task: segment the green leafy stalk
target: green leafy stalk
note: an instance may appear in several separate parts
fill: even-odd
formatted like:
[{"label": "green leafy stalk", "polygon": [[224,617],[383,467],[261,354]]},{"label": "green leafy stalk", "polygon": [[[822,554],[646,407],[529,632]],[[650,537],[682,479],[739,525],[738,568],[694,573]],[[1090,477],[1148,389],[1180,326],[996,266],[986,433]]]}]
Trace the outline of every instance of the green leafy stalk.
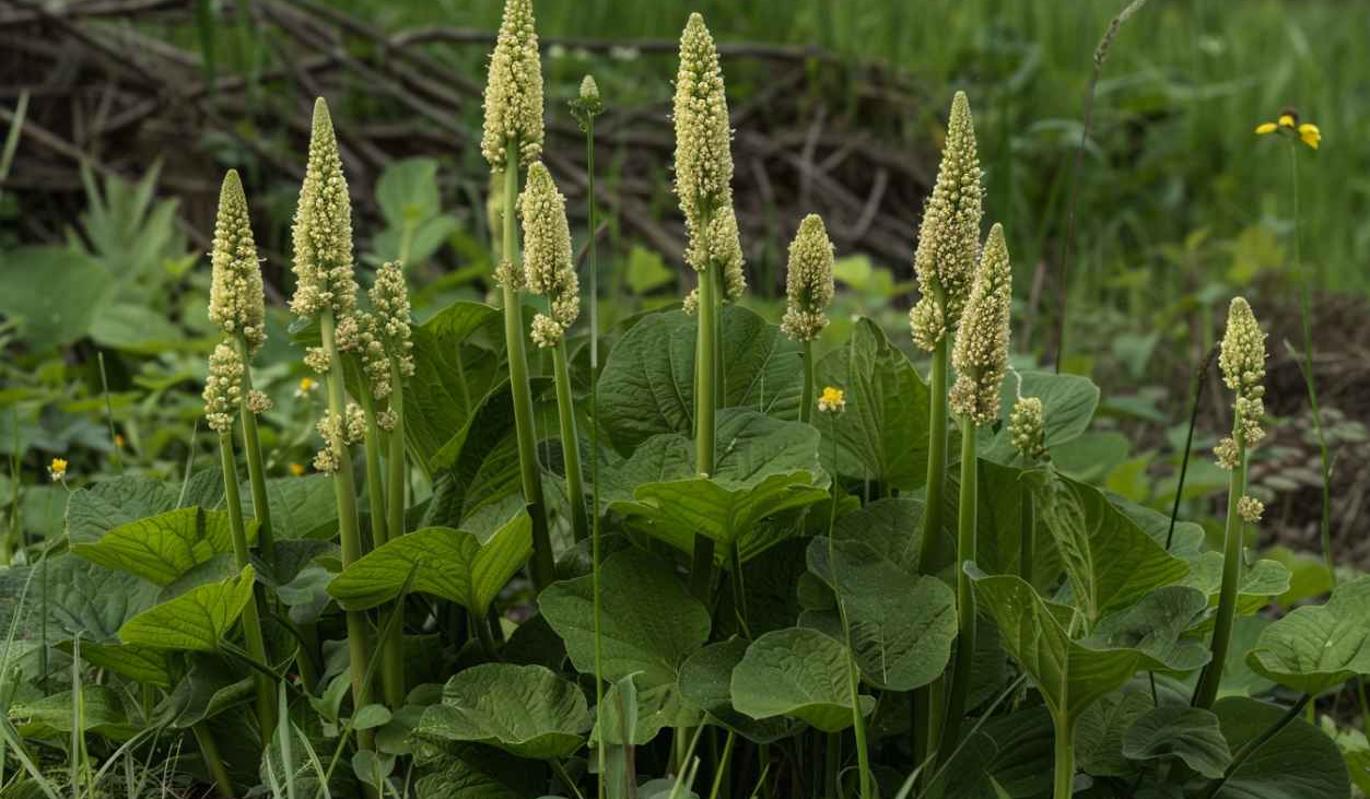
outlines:
[{"label": "green leafy stalk", "polygon": [[[695,357],[696,380],[694,402],[696,416],[695,445],[696,470],[701,474],[712,475],[715,463],[716,429],[715,415],[717,395],[716,387],[718,379],[718,317],[721,313],[721,300],[714,268],[707,268],[699,271],[698,327]],[[692,588],[696,597],[707,602],[713,579],[714,543],[712,539],[698,532],[694,537],[692,565]]]},{"label": "green leafy stalk", "polygon": [[802,345],[803,373],[803,380],[800,407],[800,421],[807,423],[811,420],[813,407],[815,403],[815,381],[813,348],[811,340],[805,340]]},{"label": "green leafy stalk", "polygon": [[205,762],[206,767],[220,794],[226,797],[231,797],[235,795],[235,790],[233,782],[221,757],[216,743],[207,722],[202,721],[192,725],[192,730]]},{"label": "green leafy stalk", "polygon": [[[392,383],[389,408],[394,424],[388,436],[387,471],[386,487],[388,495],[386,505],[388,516],[386,527],[388,541],[405,534],[406,461],[404,434],[403,376],[397,366],[391,363]],[[403,706],[406,694],[403,642],[403,615],[382,641],[382,661],[381,668],[383,692],[387,705],[394,709]]]},{"label": "green leafy stalk", "polygon": [[1053,716],[1053,723],[1055,731],[1054,742],[1053,799],[1071,799],[1073,792],[1073,786],[1075,767],[1075,758],[1073,748],[1073,726],[1062,713],[1059,717]]},{"label": "green leafy stalk", "polygon": [[[940,545],[943,529],[943,515],[947,458],[948,418],[947,400],[950,363],[948,342],[945,337],[933,349],[930,382],[929,438],[926,489],[920,543],[919,567],[922,574],[935,574],[941,560]],[[943,682],[940,678],[928,686],[916,690],[913,699],[912,735],[916,762],[921,762],[938,748],[942,726]]]},{"label": "green leafy stalk", "polygon": [[1242,561],[1243,541],[1245,526],[1238,509],[1246,488],[1248,461],[1245,443],[1238,440],[1237,466],[1230,476],[1224,538],[1224,559],[1219,600],[1211,645],[1212,659],[1203,672],[1193,698],[1193,706],[1209,709],[1216,699],[1235,619],[1238,589],[1243,565]]},{"label": "green leafy stalk", "polygon": [[[238,483],[231,431],[219,432],[219,443],[225,490],[225,502],[228,510],[236,565],[240,569],[248,565],[251,559],[246,534]],[[269,666],[256,591],[252,600],[244,608],[241,618],[247,652],[256,662]],[[276,701],[274,680],[263,674],[256,674],[256,712],[263,739],[268,740],[276,725]]]},{"label": "green leafy stalk", "polygon": [[589,527],[584,498],[584,490],[578,437],[565,342],[561,341],[553,350],[554,378],[558,409],[559,428],[562,441],[563,463],[566,477],[568,498],[570,503],[574,538],[580,542],[589,537]]},{"label": "green leafy stalk", "polygon": [[522,489],[526,505],[533,523],[533,554],[530,566],[530,576],[536,589],[540,590],[555,580],[555,567],[547,521],[533,426],[533,407],[524,339],[525,333],[520,296],[512,266],[518,256],[518,242],[515,227],[515,218],[519,192],[519,147],[514,139],[506,143],[507,153],[504,174],[503,253],[507,269],[501,280],[505,339],[514,409],[517,447],[519,456]]},{"label": "green leafy stalk", "polygon": [[252,395],[250,360],[250,347],[244,336],[239,334],[235,341],[243,367],[243,396],[240,407],[245,457],[253,504],[253,512],[258,525],[257,544],[264,560],[271,565],[275,565],[275,545],[265,481],[265,470],[261,449],[256,415],[249,406],[249,399]]},{"label": "green leafy stalk", "polygon": [[975,601],[970,577],[963,568],[965,564],[976,559],[977,492],[976,425],[967,419],[962,421],[962,435],[956,566],[957,603],[959,626],[954,668],[947,708],[945,730],[940,739],[954,744],[958,739],[961,720],[964,715],[970,687],[976,642],[976,622]]},{"label": "green leafy stalk", "polygon": [[364,454],[372,545],[376,547],[382,546],[388,540],[385,495],[381,464],[381,453],[382,443],[381,434],[377,421],[374,400],[369,391],[361,390],[360,397],[366,425],[364,443]]}]

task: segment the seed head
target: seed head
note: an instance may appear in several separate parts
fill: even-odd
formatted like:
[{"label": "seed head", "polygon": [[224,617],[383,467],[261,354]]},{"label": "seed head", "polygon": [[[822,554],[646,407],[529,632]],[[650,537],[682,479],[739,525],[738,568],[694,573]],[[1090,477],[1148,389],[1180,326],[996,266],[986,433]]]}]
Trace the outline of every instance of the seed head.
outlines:
[{"label": "seed head", "polygon": [[246,198],[236,170],[229,170],[222,182],[211,257],[212,266],[209,319],[230,337],[241,333],[251,352],[255,352],[266,339],[263,282],[252,232]]},{"label": "seed head", "polygon": [[949,407],[976,425],[992,423],[998,417],[1000,388],[1007,368],[1011,295],[1011,274],[1009,257],[1002,226],[996,223],[991,230],[983,250],[952,353],[952,363],[959,376],[949,395]]},{"label": "seed head", "polygon": [[582,131],[588,131],[594,119],[603,112],[604,108],[597,84],[593,76],[586,74],[581,83],[578,96],[569,103],[573,116],[577,121]]},{"label": "seed head", "polygon": [[243,397],[242,388],[244,368],[236,347],[226,341],[221,341],[212,352],[209,359],[208,373],[203,394],[206,420],[210,429],[222,434],[232,430],[234,416]]},{"label": "seed head", "polygon": [[973,279],[975,265],[978,258],[983,191],[971,111],[965,94],[959,91],[954,98],[948,123],[946,142],[933,192],[924,211],[914,260],[921,296],[910,317],[914,340],[921,348],[931,351],[959,322]]},{"label": "seed head", "polygon": [[401,263],[392,261],[382,265],[378,271],[369,295],[377,327],[377,334],[384,347],[386,354],[395,364],[401,376],[411,376],[414,372],[411,335],[412,329],[410,303]]},{"label": "seed head", "polygon": [[1047,453],[1044,441],[1044,405],[1039,397],[1018,397],[1010,413],[1008,427],[1011,444],[1027,461],[1035,461],[1043,458]]},{"label": "seed head", "polygon": [[527,184],[520,199],[520,213],[522,218],[524,243],[524,277],[529,290],[547,297],[550,308],[548,313],[538,313],[532,323],[532,338],[539,347],[553,347],[560,343],[566,330],[573,325],[579,314],[579,286],[572,259],[571,239],[565,209],[565,198],[557,188],[549,172],[540,161],[529,167]]},{"label": "seed head", "polygon": [[829,321],[824,312],[834,296],[833,265],[834,261],[834,247],[827,235],[823,221],[817,214],[810,214],[804,218],[789,248],[787,279],[787,310],[781,322],[781,328],[792,340],[807,341],[816,338]]},{"label": "seed head", "polygon": [[291,302],[291,310],[300,317],[311,317],[330,309],[339,320],[348,315],[355,306],[357,287],[353,272],[351,213],[347,184],[343,174],[340,153],[326,102],[320,97],[315,104],[306,173],[301,189],[293,229],[294,262],[293,267],[297,283]]},{"label": "seed head", "polygon": [[1253,446],[1263,438],[1264,432],[1260,426],[1264,411],[1263,405],[1266,350],[1265,335],[1246,300],[1240,296],[1231,300],[1225,333],[1220,348],[1219,363],[1226,386],[1234,392],[1234,443],[1244,447]]},{"label": "seed head", "polygon": [[482,152],[492,168],[502,169],[506,167],[507,148],[511,142],[518,148],[520,164],[530,164],[540,156],[544,138],[543,115],[543,84],[532,0],[506,0],[501,24],[490,60],[484,98],[484,124],[481,144]]}]

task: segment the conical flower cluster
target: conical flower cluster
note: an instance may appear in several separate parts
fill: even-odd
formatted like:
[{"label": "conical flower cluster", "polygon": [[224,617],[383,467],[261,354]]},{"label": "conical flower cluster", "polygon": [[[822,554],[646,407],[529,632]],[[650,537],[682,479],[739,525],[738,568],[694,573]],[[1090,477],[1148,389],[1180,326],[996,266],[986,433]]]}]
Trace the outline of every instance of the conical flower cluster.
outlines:
[{"label": "conical flower cluster", "polygon": [[549,304],[549,312],[537,314],[532,322],[531,337],[539,347],[555,347],[562,341],[565,331],[571,327],[578,317],[580,305],[578,279],[574,269],[571,240],[565,208],[565,200],[545,166],[539,162],[529,167],[527,184],[520,199],[524,244],[524,279],[530,291],[546,296]]},{"label": "conical flower cluster", "polygon": [[211,353],[208,364],[208,374],[202,396],[204,401],[205,415],[208,426],[217,433],[227,433],[232,430],[234,415],[238,412],[242,396],[244,366],[236,348],[227,341],[221,341]]},{"label": "conical flower cluster", "polygon": [[235,170],[229,170],[222,182],[211,256],[212,271],[209,310],[209,319],[229,336],[242,335],[250,351],[255,352],[266,339],[263,281],[251,228],[248,206],[240,179]]},{"label": "conical flower cluster", "polygon": [[1229,469],[1236,468],[1240,449],[1256,445],[1265,435],[1260,423],[1264,414],[1265,336],[1245,298],[1238,297],[1231,300],[1225,333],[1220,347],[1219,362],[1225,385],[1234,392],[1234,419],[1233,436],[1221,440],[1215,450],[1220,466]]},{"label": "conical flower cluster", "polygon": [[1008,365],[1009,320],[1011,301],[1011,274],[1009,257],[1002,226],[996,223],[987,238],[952,352],[952,363],[959,376],[949,395],[949,406],[966,420],[977,425],[989,424],[998,418],[1001,385]]},{"label": "conical flower cluster", "polygon": [[970,289],[977,260],[983,197],[983,188],[970,107],[965,94],[959,91],[954,98],[949,118],[945,148],[933,192],[924,211],[914,262],[922,297],[909,314],[913,337],[919,347],[930,351],[957,326]]},{"label": "conical flower cluster", "polygon": [[512,142],[518,147],[520,163],[527,165],[540,158],[544,137],[543,114],[543,84],[532,0],[506,0],[501,24],[489,65],[487,84],[484,93],[484,123],[481,145],[482,153],[494,169],[506,168],[507,146]]},{"label": "conical flower cluster", "polygon": [[1046,456],[1044,405],[1040,397],[1019,396],[1010,412],[1008,427],[1011,443],[1023,458],[1030,462],[1039,460]]},{"label": "conical flower cluster", "polygon": [[834,296],[833,266],[834,262],[834,249],[821,218],[815,213],[804,218],[789,248],[787,278],[787,310],[781,322],[781,330],[794,341],[808,341],[816,338],[829,321],[824,313]]},{"label": "conical flower cluster", "polygon": [[357,287],[353,272],[351,212],[347,183],[343,175],[340,152],[326,102],[320,97],[315,103],[305,178],[301,188],[293,229],[294,260],[293,269],[297,283],[291,302],[291,310],[300,317],[312,317],[330,309],[339,320],[349,315],[355,306]]},{"label": "conical flower cluster", "polygon": [[375,280],[369,294],[374,316],[377,322],[377,334],[385,349],[386,355],[393,361],[400,375],[409,376],[414,373],[414,359],[412,353],[412,326],[410,302],[401,263],[392,261],[382,265],[376,274]]}]

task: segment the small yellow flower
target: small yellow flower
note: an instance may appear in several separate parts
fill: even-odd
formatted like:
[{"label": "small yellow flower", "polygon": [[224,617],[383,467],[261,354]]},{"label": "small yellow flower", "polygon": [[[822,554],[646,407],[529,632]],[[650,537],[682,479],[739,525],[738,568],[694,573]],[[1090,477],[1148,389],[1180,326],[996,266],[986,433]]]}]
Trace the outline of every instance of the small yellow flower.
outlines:
[{"label": "small yellow flower", "polygon": [[827,386],[823,390],[817,402],[818,411],[825,413],[842,413],[845,409],[845,392],[841,389],[831,386]]},{"label": "small yellow flower", "polygon": [[317,389],[317,382],[313,379],[307,376],[300,379],[294,395],[297,399],[307,397]]},{"label": "small yellow flower", "polygon": [[114,437],[114,443],[116,448],[121,449],[126,445],[125,437],[121,434],[116,433]]},{"label": "small yellow flower", "polygon": [[68,461],[62,458],[53,458],[49,467],[49,474],[51,479],[55,482],[60,482],[64,480],[68,467]]},{"label": "small yellow flower", "polygon": [[292,475],[298,477],[304,475],[306,470],[303,464],[296,462],[289,463],[289,470]]},{"label": "small yellow flower", "polygon": [[1281,112],[1276,121],[1268,121],[1260,124],[1254,129],[1255,135],[1266,135],[1278,132],[1283,135],[1295,137],[1314,150],[1319,148],[1321,137],[1320,129],[1314,123],[1304,123],[1300,124],[1298,114],[1290,108]]}]

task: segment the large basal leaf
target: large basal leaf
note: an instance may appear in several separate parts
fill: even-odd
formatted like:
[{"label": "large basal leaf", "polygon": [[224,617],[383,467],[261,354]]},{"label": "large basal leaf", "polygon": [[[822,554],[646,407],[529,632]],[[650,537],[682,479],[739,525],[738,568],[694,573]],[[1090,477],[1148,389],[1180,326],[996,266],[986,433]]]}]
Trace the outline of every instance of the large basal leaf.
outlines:
[{"label": "large basal leaf", "polygon": [[[597,746],[601,740],[611,747],[629,745],[642,746],[652,742],[663,728],[693,728],[702,721],[702,714],[682,698],[680,687],[674,682],[641,689],[635,685],[636,675],[630,675],[612,684],[604,694],[604,731],[597,722],[591,736],[592,744]],[[632,722],[631,740],[623,731],[625,714]],[[636,702],[631,714],[622,713],[623,702]],[[634,685],[632,691],[625,690],[630,683]]]},{"label": "large basal leaf", "polygon": [[[755,719],[767,719],[782,716],[797,718],[822,731],[835,732],[852,725],[854,719],[849,677],[851,658],[845,646],[819,631],[805,628],[791,628],[765,634],[749,645],[742,659],[733,670],[730,687],[733,708]],[[863,715],[873,711],[874,699],[863,694],[860,698],[860,710]]]},{"label": "large basal leaf", "polygon": [[514,757],[496,748],[475,744],[456,744],[441,740],[432,741],[416,735],[414,745],[415,763],[421,775],[414,783],[414,799],[527,799],[541,794],[548,784],[545,769],[541,764]]},{"label": "large basal leaf", "polygon": [[[1300,718],[1296,718],[1248,756],[1220,788],[1214,799],[1345,799],[1350,796],[1350,785],[1346,767],[1334,742],[1320,731]],[[1212,709],[1219,719],[1223,736],[1233,752],[1266,733],[1285,715],[1285,708],[1245,698],[1233,697],[1217,701]]]},{"label": "large basal leaf", "polygon": [[432,738],[481,743],[495,746],[519,757],[538,759],[565,758],[579,749],[590,726],[590,717],[584,696],[579,688],[542,666],[489,663],[465,669],[449,680],[443,689],[442,702],[425,709],[417,730],[418,734]]},{"label": "large basal leaf", "polygon": [[[53,738],[73,732],[78,717],[73,708],[74,691],[67,690],[30,701],[19,701],[8,707],[8,717],[22,736],[33,738]],[[81,686],[81,701],[80,726],[82,732],[92,732],[113,740],[126,740],[138,732],[140,726],[130,722],[120,694],[113,688],[95,684],[86,684]]]},{"label": "large basal leaf", "polygon": [[[80,646],[81,658],[92,666],[109,670],[135,681],[164,688],[171,688],[174,676],[172,668],[165,651],[144,646],[112,643],[104,644],[83,641]],[[70,649],[64,645],[64,650]]]},{"label": "large basal leaf", "polygon": [[1302,606],[1265,628],[1246,661],[1254,672],[1292,689],[1316,695],[1358,675],[1370,674],[1370,577],[1362,577],[1338,586],[1324,606]]},{"label": "large basal leaf", "polygon": [[1211,779],[1221,777],[1231,761],[1231,752],[1220,730],[1218,718],[1213,712],[1201,708],[1168,706],[1156,708],[1138,718],[1126,733],[1123,740],[1123,755],[1134,760],[1177,759],[1198,773]]},{"label": "large basal leaf", "polygon": [[502,332],[500,327],[501,311],[479,303],[460,301],[453,303],[413,330],[414,373],[405,386],[406,438],[419,463],[428,464],[436,451],[465,425],[475,407],[501,377]]},{"label": "large basal leaf", "polygon": [[[950,658],[952,643],[958,634],[955,596],[950,588],[935,576],[910,576],[861,541],[814,538],[807,549],[809,569],[837,591],[846,612],[852,650],[864,678],[876,687],[904,692],[928,684],[941,675]],[[838,619],[837,634],[842,631]]]},{"label": "large basal leaf", "polygon": [[[610,682],[640,671],[639,685],[645,688],[675,681],[680,662],[707,640],[711,625],[708,610],[685,589],[668,563],[641,550],[629,549],[612,554],[601,565],[602,676]],[[570,659],[580,673],[595,673],[594,626],[592,576],[557,582],[543,591],[538,601],[542,613],[565,643]]]},{"label": "large basal leaf", "polygon": [[[270,478],[265,481],[273,536],[278,540],[333,537],[337,530],[337,509],[334,491],[334,480],[328,474],[311,474],[297,477]],[[245,485],[241,493],[245,516],[250,518],[253,513],[250,489]]]},{"label": "large basal leaf", "polygon": [[190,667],[155,711],[154,716],[174,728],[187,729],[220,715],[229,709],[249,703],[255,694],[255,680],[235,663],[216,655],[197,654],[190,657]]},{"label": "large basal leaf", "polygon": [[220,581],[203,584],[146,610],[129,620],[120,629],[117,636],[125,642],[160,649],[187,650],[209,652],[214,651],[252,598],[255,572],[249,564],[237,575]]},{"label": "large basal leaf", "polygon": [[1066,730],[1072,729],[1075,720],[1089,705],[1123,685],[1140,669],[1166,669],[1167,664],[1139,649],[1124,647],[1094,647],[1071,639],[1056,612],[1022,579],[1013,575],[987,576],[977,572],[971,576],[979,605],[998,624],[1004,649],[1031,675],[1044,700],[1057,718],[1064,721]]},{"label": "large basal leaf", "polygon": [[[67,530],[73,544],[93,543],[111,529],[176,508],[181,504],[182,486],[180,482],[173,484],[142,476],[127,475],[94,483],[71,493],[67,509]],[[208,498],[204,489],[209,482],[221,484],[220,472],[206,471],[194,475],[186,489],[183,504],[212,506],[218,503],[201,501]],[[221,490],[214,495],[221,496]]]},{"label": "large basal leaf", "polygon": [[[1273,598],[1289,591],[1291,574],[1286,566],[1278,561],[1270,559],[1262,559],[1243,568],[1238,586],[1237,611],[1239,615],[1248,615],[1258,612],[1269,604]],[[1223,563],[1224,559],[1222,553],[1210,550],[1195,554],[1189,558],[1190,572],[1183,582],[1207,593],[1211,606],[1216,606],[1220,598]]]},{"label": "large basal leaf", "polygon": [[1076,760],[1082,770],[1094,776],[1126,776],[1137,772],[1139,765],[1123,755],[1123,739],[1135,721],[1154,708],[1153,699],[1148,691],[1125,689],[1110,693],[1088,707],[1078,717],[1074,737]]},{"label": "large basal leaf", "polygon": [[902,496],[885,498],[869,503],[855,511],[840,515],[835,522],[832,534],[836,540],[860,541],[910,575],[921,574],[919,561],[924,505],[922,501]]},{"label": "large basal leaf", "polygon": [[720,724],[756,743],[769,743],[792,735],[802,727],[799,722],[786,716],[757,720],[738,712],[732,705],[731,686],[732,673],[747,651],[748,643],[745,639],[735,637],[728,640],[708,645],[695,652],[682,665],[679,679],[680,691],[686,702]]},{"label": "large basal leaf", "polygon": [[1211,656],[1206,646],[1194,639],[1184,637],[1207,608],[1207,601],[1202,592],[1183,586],[1164,586],[1147,595],[1134,605],[1100,620],[1084,643],[1091,646],[1136,649],[1165,664],[1169,671],[1186,672],[1195,670],[1205,665]]},{"label": "large basal leaf", "polygon": [[84,642],[110,643],[117,640],[118,631],[124,623],[153,604],[158,587],[131,574],[111,570],[76,556],[68,554],[49,558],[32,567],[14,566],[0,571],[0,628],[7,631],[15,613],[20,614],[18,630],[24,638],[43,638],[55,642],[80,636]]},{"label": "large basal leaf", "polygon": [[[1045,444],[1048,450],[1077,438],[1086,431],[1097,407],[1100,396],[1099,388],[1088,378],[1076,375],[1044,372],[1020,372],[1021,387],[1013,375],[1003,381],[1001,390],[1000,419],[1007,420],[1019,395],[1039,398],[1043,401]],[[1024,465],[1012,443],[1006,423],[996,431],[984,426],[979,431],[980,442],[978,449],[979,457],[1002,464]]]},{"label": "large basal leaf", "polygon": [[0,313],[18,322],[19,333],[33,350],[40,351],[77,341],[89,332],[101,303],[107,300],[113,288],[110,273],[95,260],[74,248],[53,246],[30,246],[0,252]]},{"label": "large basal leaf", "polygon": [[484,541],[467,531],[439,527],[422,529],[394,539],[351,564],[329,584],[328,591],[344,608],[358,610],[371,608],[395,599],[413,574],[412,590],[435,595],[457,603],[480,615],[484,614],[497,594],[531,554],[531,521],[527,513],[520,510],[514,517],[497,529]]},{"label": "large basal leaf", "polygon": [[[208,561],[217,555],[234,551],[229,514],[225,511],[206,511],[198,507],[177,509],[124,524],[110,530],[95,543],[74,543],[71,548],[74,553],[108,568],[129,572],[162,586],[172,583],[195,567]],[[255,540],[257,529],[255,520],[247,519],[244,523],[249,542]]]},{"label": "large basal leaf", "polygon": [[928,439],[929,391],[906,356],[888,341],[883,331],[870,319],[862,318],[855,326],[849,343],[828,353],[816,367],[818,386],[830,385],[844,388],[846,404],[844,413],[815,420],[825,439],[822,455],[831,472],[832,440],[837,442],[836,474],[855,479],[869,479],[891,488],[910,490],[925,483]]},{"label": "large basal leaf", "polygon": [[[655,434],[672,433],[692,435],[693,415],[694,357],[697,319],[678,310],[650,315],[638,322],[621,338],[610,353],[599,381],[599,419],[612,444],[625,454]],[[783,419],[795,419],[802,376],[800,347],[781,334],[778,328],[744,307],[726,305],[722,315],[723,407],[748,408]]]}]

